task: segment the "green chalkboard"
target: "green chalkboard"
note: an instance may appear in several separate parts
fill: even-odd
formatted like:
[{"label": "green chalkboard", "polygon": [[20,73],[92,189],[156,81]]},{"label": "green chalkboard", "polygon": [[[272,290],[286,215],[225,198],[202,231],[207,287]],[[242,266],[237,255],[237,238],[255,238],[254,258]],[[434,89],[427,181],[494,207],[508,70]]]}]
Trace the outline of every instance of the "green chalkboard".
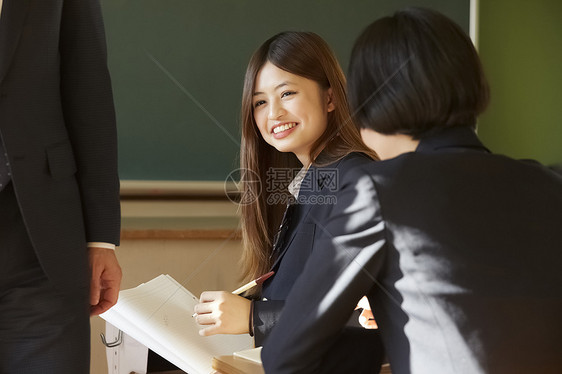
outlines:
[{"label": "green chalkboard", "polygon": [[559,19],[562,12],[562,2],[554,0],[527,2],[513,6],[510,0],[481,1],[479,23],[480,39],[479,50],[491,89],[491,99],[489,107],[479,120],[479,135],[486,146],[494,152],[507,155],[514,158],[535,159],[547,165],[556,166],[562,173],[562,112],[560,108],[560,88],[562,84],[562,72],[560,65],[562,58],[562,24]]},{"label": "green chalkboard", "polygon": [[287,0],[283,1],[253,0],[102,0],[108,44],[109,66],[112,78],[118,124],[120,168],[121,179],[136,180],[223,181],[238,164],[240,99],[245,68],[251,54],[266,39],[278,32],[286,30],[315,31],[332,46],[345,70],[353,42],[363,28],[375,19],[407,6],[425,6],[439,10],[456,21],[468,32],[470,0]]}]

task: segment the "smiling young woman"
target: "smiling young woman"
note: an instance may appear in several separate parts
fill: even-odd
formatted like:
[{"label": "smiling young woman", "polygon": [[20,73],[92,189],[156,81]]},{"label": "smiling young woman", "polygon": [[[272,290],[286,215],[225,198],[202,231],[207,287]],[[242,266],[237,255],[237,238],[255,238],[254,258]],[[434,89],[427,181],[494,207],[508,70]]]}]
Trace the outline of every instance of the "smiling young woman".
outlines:
[{"label": "smiling young woman", "polygon": [[[271,266],[270,251],[285,208],[285,204],[271,204],[270,194],[288,193],[268,186],[267,181],[272,169],[292,169],[309,166],[302,160],[318,165],[329,165],[354,152],[359,152],[378,160],[377,155],[363,143],[349,111],[345,76],[331,49],[321,37],[312,32],[284,32],[270,38],[253,54],[247,67],[242,98],[242,125],[241,168],[246,171],[241,177],[243,196],[258,196],[255,200],[241,206],[244,256],[243,265],[245,279],[250,280],[268,271]],[[324,121],[319,121],[311,132],[317,131],[317,138],[306,143],[308,147],[299,150],[300,157],[282,147],[300,135],[295,126],[295,136],[288,136],[284,143],[261,129],[262,104],[267,115],[279,105],[280,112],[293,108],[289,102],[296,100],[290,96],[303,96],[297,87],[280,87],[278,94],[283,97],[268,105],[260,86],[266,84],[266,78],[275,81],[275,77],[280,83],[299,83],[306,85],[309,101],[315,88],[321,97],[315,97],[317,104],[306,107],[299,105],[306,118],[325,116]],[[261,185],[251,178],[256,175],[260,177]],[[280,105],[281,100],[285,100],[285,107]],[[298,118],[288,117],[289,121],[294,121]],[[276,126],[273,119],[269,126]],[[313,122],[304,126],[314,127]]]},{"label": "smiling young woman", "polygon": [[[242,191],[241,213],[243,250],[242,269],[246,282],[270,271],[275,271],[275,275],[264,282],[261,288],[256,287],[243,297],[224,292],[203,292],[200,304],[196,306],[197,322],[205,326],[201,331],[201,335],[248,333],[255,335],[256,346],[263,345],[282,312],[284,302],[296,280],[302,273],[311,252],[322,250],[326,242],[351,233],[342,224],[335,233],[324,230],[324,221],[337,209],[343,210],[353,203],[354,187],[356,173],[349,172],[377,160],[376,154],[364,145],[349,112],[344,74],[326,42],[316,34],[307,32],[283,32],[269,39],[253,54],[246,72],[242,101],[241,181]],[[357,327],[345,328],[333,350],[318,364],[322,372],[378,372],[382,354],[378,332]],[[363,359],[349,362],[347,353],[360,351],[368,347],[369,352],[362,355]],[[349,213],[342,213],[344,220],[349,218]]]}]

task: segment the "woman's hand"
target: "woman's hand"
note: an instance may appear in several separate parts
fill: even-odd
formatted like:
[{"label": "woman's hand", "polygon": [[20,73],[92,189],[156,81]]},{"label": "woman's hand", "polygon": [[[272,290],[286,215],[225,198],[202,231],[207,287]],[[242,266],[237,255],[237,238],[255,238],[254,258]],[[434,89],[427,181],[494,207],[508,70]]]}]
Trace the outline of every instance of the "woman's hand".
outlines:
[{"label": "woman's hand", "polygon": [[194,308],[196,322],[207,327],[199,330],[199,334],[203,336],[208,336],[218,334],[238,334],[249,333],[249,317],[251,301],[240,296],[224,291],[206,291],[201,294],[200,301]]},{"label": "woman's hand", "polygon": [[369,329],[377,329],[378,327],[373,315],[368,299],[364,296],[360,300],[355,309],[362,309],[362,312],[359,317],[359,322],[364,328]]}]

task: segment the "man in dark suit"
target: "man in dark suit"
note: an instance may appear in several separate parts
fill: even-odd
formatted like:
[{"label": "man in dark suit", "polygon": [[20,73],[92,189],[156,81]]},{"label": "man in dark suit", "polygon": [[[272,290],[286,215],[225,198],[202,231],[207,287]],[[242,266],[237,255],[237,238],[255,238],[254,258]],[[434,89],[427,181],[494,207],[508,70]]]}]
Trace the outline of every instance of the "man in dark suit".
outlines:
[{"label": "man in dark suit", "polygon": [[0,373],[87,373],[89,369],[89,314],[99,314],[116,303],[121,277],[121,271],[113,251],[119,240],[120,222],[115,119],[109,75],[106,64],[106,49],[99,0],[2,0],[0,4],[0,331]]},{"label": "man in dark suit", "polygon": [[471,373],[562,373],[562,238],[562,178],[536,162],[519,161],[490,153],[479,140],[475,132],[476,118],[488,104],[488,86],[477,54],[470,40],[458,26],[439,13],[422,9],[409,9],[377,21],[368,27],[356,42],[350,66],[350,96],[366,143],[377,151],[383,161],[355,169],[356,182],[341,194],[341,212],[355,212],[349,220],[335,210],[324,229],[335,234],[344,227],[356,234],[325,242],[323,251],[313,252],[287,300],[283,314],[263,349],[262,359],[267,374],[315,372],[318,358],[329,349],[361,296],[367,295],[380,330],[393,373]]}]

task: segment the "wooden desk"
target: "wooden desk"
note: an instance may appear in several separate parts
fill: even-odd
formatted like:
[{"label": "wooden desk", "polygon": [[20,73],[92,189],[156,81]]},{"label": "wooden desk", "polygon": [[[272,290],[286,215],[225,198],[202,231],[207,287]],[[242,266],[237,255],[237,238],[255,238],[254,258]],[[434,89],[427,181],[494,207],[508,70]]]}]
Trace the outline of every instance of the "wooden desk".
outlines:
[{"label": "wooden desk", "polygon": [[386,364],[382,365],[382,366],[379,374],[392,374],[391,371],[390,366],[389,364]]},{"label": "wooden desk", "polygon": [[[213,357],[212,366],[215,370],[214,374],[264,374],[264,370],[262,366],[251,361],[235,357],[232,355]],[[386,364],[381,367],[380,374],[391,374],[390,364]]]},{"label": "wooden desk", "polygon": [[214,357],[212,363],[212,367],[216,371],[213,373],[220,374],[265,374],[263,367],[261,365],[243,358],[236,357],[232,355],[227,355],[225,356]]}]

